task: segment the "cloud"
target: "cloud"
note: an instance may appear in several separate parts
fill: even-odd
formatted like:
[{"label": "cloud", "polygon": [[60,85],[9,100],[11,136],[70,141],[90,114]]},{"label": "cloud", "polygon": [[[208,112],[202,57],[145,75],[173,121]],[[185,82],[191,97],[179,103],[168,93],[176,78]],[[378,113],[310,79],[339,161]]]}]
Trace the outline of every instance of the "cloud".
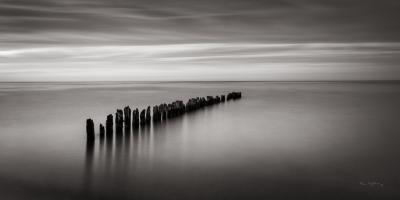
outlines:
[{"label": "cloud", "polygon": [[303,79],[320,77],[324,70],[326,79],[349,77],[349,73],[354,79],[381,78],[393,79],[397,77],[399,59],[400,25],[395,19],[400,18],[399,10],[400,4],[398,0],[261,0],[133,0],[110,1],[106,0],[1,0],[0,5],[0,73],[0,80],[49,79],[60,76],[67,80],[88,77],[95,74],[97,78],[112,79],[112,77],[133,76],[145,79],[167,74],[178,79],[197,75],[201,78],[214,77],[230,77],[234,79],[241,78],[240,74],[247,74],[246,78],[261,79],[289,78],[299,76]]},{"label": "cloud", "polygon": [[171,44],[149,45],[107,45],[85,46],[65,46],[47,47],[0,49],[0,58],[3,63],[13,62],[17,63],[22,62],[52,62],[56,61],[65,62],[88,62],[92,61],[96,62],[103,61],[113,62],[126,61],[133,63],[142,62],[157,63],[157,61],[194,61],[203,60],[208,62],[217,61],[228,63],[234,58],[236,63],[244,59],[263,58],[267,61],[270,59],[285,60],[299,58],[308,58],[312,61],[319,61],[320,58],[333,58],[342,62],[346,59],[363,56],[369,56],[390,55],[397,56],[400,52],[400,43],[276,43],[274,44],[268,43],[190,43],[188,44]]},{"label": "cloud", "polygon": [[[187,44],[132,45],[116,46],[64,46],[6,49],[0,49],[0,72],[4,81],[12,78],[30,77],[32,79],[43,78],[47,80],[83,80],[122,79],[157,80],[157,78],[165,80],[186,79],[207,80],[211,77],[230,78],[234,80],[269,80],[294,78],[298,80],[314,80],[323,77],[327,79],[342,79],[349,76],[358,80],[363,80],[367,78],[384,79],[400,78],[396,65],[400,60],[400,43],[277,43],[273,44],[263,43],[191,43]],[[335,76],[331,76],[334,71]]]},{"label": "cloud", "polygon": [[[262,1],[252,0],[247,1],[235,0],[205,0],[200,2],[192,0],[178,1],[179,0],[119,1],[93,0],[61,0],[40,0],[34,1],[18,0],[16,1],[0,1],[0,34],[18,34],[34,41],[35,38],[29,38],[31,34],[52,34],[57,40],[52,42],[81,44],[82,41],[73,41],[76,35],[89,35],[96,33],[110,36],[110,41],[117,43],[127,42],[132,44],[138,41],[138,39],[127,40],[124,36],[130,35],[134,38],[139,38],[147,43],[158,42],[168,38],[173,38],[163,42],[199,42],[203,39],[216,41],[293,42],[305,41],[310,42],[359,41],[400,41],[400,27],[394,19],[400,18],[398,11],[400,3],[394,0],[383,0],[378,2],[374,0],[359,1],[355,0],[321,0],[266,0]],[[18,42],[17,38],[9,37],[8,43]],[[69,33],[61,38],[55,35],[62,32]],[[178,33],[181,37],[174,37]],[[101,43],[105,40],[97,40]]]}]

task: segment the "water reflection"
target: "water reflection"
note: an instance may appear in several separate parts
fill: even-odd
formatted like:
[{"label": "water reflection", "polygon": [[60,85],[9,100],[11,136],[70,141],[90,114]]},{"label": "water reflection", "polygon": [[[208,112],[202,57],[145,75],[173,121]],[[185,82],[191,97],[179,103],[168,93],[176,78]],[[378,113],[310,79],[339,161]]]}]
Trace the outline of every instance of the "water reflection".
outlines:
[{"label": "water reflection", "polygon": [[[365,132],[370,131],[370,135],[375,135],[370,130],[360,126],[356,129],[351,125],[333,127],[331,117],[346,124],[341,115],[331,111],[325,104],[315,107],[316,102],[300,101],[301,106],[295,103],[290,103],[291,107],[280,98],[263,106],[268,108],[268,112],[262,110],[252,102],[246,101],[222,104],[185,114],[184,116],[148,126],[126,130],[121,134],[108,137],[103,142],[96,138],[96,144],[87,144],[85,168],[85,188],[93,188],[86,191],[90,194],[117,199],[133,199],[214,199],[221,196],[225,199],[244,199],[249,196],[255,199],[266,199],[270,193],[273,199],[295,199],[288,194],[298,194],[303,197],[312,194],[325,197],[337,194],[334,189],[339,185],[350,189],[348,193],[363,196],[365,188],[359,189],[359,182],[376,173],[371,170],[348,171],[348,167],[353,167],[357,164],[342,158],[346,155],[351,155],[354,159],[365,163],[361,156],[365,155],[369,148]],[[366,147],[355,148],[352,142],[356,136],[355,131],[360,136],[357,141],[363,141]],[[352,177],[340,176],[340,180],[336,179],[338,169],[349,173]],[[376,181],[385,184],[385,191],[389,186],[387,177],[384,181]],[[315,193],[314,188],[320,189],[327,194]],[[292,192],[278,193],[269,191],[287,191]],[[290,98],[284,100],[298,102]],[[309,114],[303,114],[307,111],[313,111]],[[245,182],[249,187],[242,187]],[[360,123],[365,121],[354,121]],[[250,196],[254,194],[261,196]]]},{"label": "water reflection", "polygon": [[85,169],[86,173],[85,174],[91,175],[92,167],[93,167],[94,157],[95,144],[93,140],[87,140],[86,145],[86,158]]},{"label": "water reflection", "polygon": [[[400,106],[400,84],[286,83],[180,83],[176,84],[144,84],[139,87],[133,84],[103,88],[42,91],[23,91],[7,92],[1,99],[0,128],[0,199],[76,199],[84,193],[91,197],[82,199],[282,199],[362,199],[400,199],[400,186],[396,172],[400,165],[399,156],[400,126],[396,109]],[[222,104],[216,107],[187,114],[183,117],[153,126],[146,130],[132,128],[130,135],[123,133],[122,147],[118,148],[115,133],[102,139],[96,138],[94,145],[85,143],[81,120],[91,113],[96,122],[103,122],[110,105],[123,105],[127,102],[140,106],[158,103],[167,96],[171,98],[182,98],[239,88],[246,91],[246,98],[240,101]],[[372,187],[363,183],[382,183],[384,187]],[[117,149],[122,150],[117,169]]]},{"label": "water reflection", "polygon": [[105,162],[105,166],[107,174],[109,171],[110,173],[111,167],[112,154],[113,146],[113,135],[111,134],[107,134],[106,147],[106,152],[105,156],[106,156]]},{"label": "water reflection", "polygon": [[130,127],[126,127],[128,128],[125,128],[124,139],[124,148],[123,146],[124,152],[123,160],[124,162],[123,167],[123,171],[127,171],[125,170],[129,169],[130,163],[130,156],[131,146],[132,140],[131,142],[132,136],[131,128]]},{"label": "water reflection", "polygon": [[86,145],[86,159],[85,163],[84,182],[83,188],[84,190],[84,194],[85,196],[88,195],[90,196],[91,192],[93,177],[93,170],[94,160],[95,144],[93,140],[87,140]]}]

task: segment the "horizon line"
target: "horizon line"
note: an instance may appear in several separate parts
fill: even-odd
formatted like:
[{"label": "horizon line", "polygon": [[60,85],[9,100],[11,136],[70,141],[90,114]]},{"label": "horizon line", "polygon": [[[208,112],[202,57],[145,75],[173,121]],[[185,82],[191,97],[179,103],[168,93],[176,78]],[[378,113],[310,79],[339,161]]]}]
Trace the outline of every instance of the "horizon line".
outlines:
[{"label": "horizon line", "polygon": [[0,83],[95,83],[110,82],[108,83],[117,82],[119,83],[124,82],[129,82],[131,83],[136,82],[141,83],[139,82],[150,83],[177,83],[204,82],[279,82],[277,83],[282,82],[282,83],[287,82],[287,83],[294,82],[322,82],[320,83],[327,82],[350,82],[359,83],[366,82],[364,83],[375,82],[383,82],[381,83],[388,82],[400,82],[400,80],[179,80],[173,81],[151,80],[131,81],[127,80],[119,81],[110,80],[106,80],[104,81],[0,81]]}]

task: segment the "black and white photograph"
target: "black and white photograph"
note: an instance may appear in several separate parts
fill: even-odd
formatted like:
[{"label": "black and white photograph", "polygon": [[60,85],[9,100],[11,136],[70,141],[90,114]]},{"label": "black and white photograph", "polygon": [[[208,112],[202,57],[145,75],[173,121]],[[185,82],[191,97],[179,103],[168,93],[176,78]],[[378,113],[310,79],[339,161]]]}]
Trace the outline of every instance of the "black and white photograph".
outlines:
[{"label": "black and white photograph", "polygon": [[394,200],[400,198],[400,0],[0,0],[0,200]]}]

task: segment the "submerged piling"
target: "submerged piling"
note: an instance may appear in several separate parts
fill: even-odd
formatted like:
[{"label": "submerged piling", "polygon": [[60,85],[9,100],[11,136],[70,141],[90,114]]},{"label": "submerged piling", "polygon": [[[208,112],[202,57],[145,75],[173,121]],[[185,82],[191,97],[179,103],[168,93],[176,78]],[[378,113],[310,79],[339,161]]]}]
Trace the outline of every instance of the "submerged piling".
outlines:
[{"label": "submerged piling", "polygon": [[227,99],[228,101],[232,99],[233,100],[240,99],[241,97],[241,92],[232,92],[227,95]]},{"label": "submerged piling", "polygon": [[133,110],[132,115],[132,127],[134,128],[138,128],[139,126],[139,110],[136,108],[137,109]]},{"label": "submerged piling", "polygon": [[105,136],[105,130],[103,125],[101,123],[99,126],[99,132],[100,140],[103,140]]},{"label": "submerged piling", "polygon": [[145,122],[146,124],[150,124],[151,122],[151,108],[152,107],[148,106],[146,111]]},{"label": "submerged piling", "polygon": [[115,114],[115,118],[116,130],[116,134],[122,134],[123,126],[123,111],[121,109],[117,109],[117,110]]},{"label": "submerged piling", "polygon": [[167,104],[164,103],[160,105],[160,109],[161,117],[162,121],[165,121],[167,118]]},{"label": "submerged piling", "polygon": [[114,115],[110,114],[107,116],[106,123],[106,134],[107,138],[111,138],[110,137],[112,138],[113,134],[113,116]]},{"label": "submerged piling", "polygon": [[145,125],[146,121],[146,113],[145,115],[146,111],[144,108],[140,113],[140,125]]},{"label": "submerged piling", "polygon": [[153,122],[154,122],[156,123],[161,121],[161,113],[159,108],[160,107],[156,105],[156,106],[153,107]]},{"label": "submerged piling", "polygon": [[95,134],[94,123],[92,119],[88,119],[86,120],[86,124],[87,140],[90,141],[94,141],[95,137]]},{"label": "submerged piling", "polygon": [[126,106],[124,109],[124,120],[125,128],[129,130],[131,126],[131,110],[129,106]]},{"label": "submerged piling", "polygon": [[[192,112],[202,108],[227,101],[241,99],[243,93],[239,92],[231,92],[226,95],[190,98],[185,104],[182,100],[177,100],[169,104],[165,103],[153,106],[152,115],[151,114],[151,108],[149,105],[146,109],[142,109],[140,113],[138,108],[133,110],[127,105],[123,110],[117,109],[115,116],[115,128],[117,136],[121,136],[124,127],[129,131],[131,127],[136,128],[140,126],[150,125],[152,123],[163,123],[172,118],[178,117],[188,112]],[[105,131],[103,124],[99,124],[100,137],[101,141],[106,135],[107,141],[112,141],[114,127],[113,114],[108,114],[105,125]],[[87,137],[88,141],[94,141],[95,137],[94,123],[92,119],[87,119],[86,124]]]}]

